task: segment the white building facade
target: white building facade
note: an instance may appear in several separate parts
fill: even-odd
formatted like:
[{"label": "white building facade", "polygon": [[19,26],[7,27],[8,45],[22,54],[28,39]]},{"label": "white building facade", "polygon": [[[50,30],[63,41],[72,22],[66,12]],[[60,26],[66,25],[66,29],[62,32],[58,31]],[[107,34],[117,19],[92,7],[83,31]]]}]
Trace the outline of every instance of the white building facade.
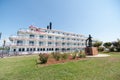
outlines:
[{"label": "white building facade", "polygon": [[31,26],[27,29],[22,29],[18,30],[17,35],[18,36],[10,36],[9,38],[12,44],[10,46],[10,52],[13,53],[17,52],[21,54],[28,54],[32,53],[30,54],[37,53],[43,53],[60,52],[73,52],[77,50],[80,50],[85,48],[85,41],[86,39],[84,35],[71,33],[55,30],[47,28],[48,29],[43,28],[39,28],[32,26]]}]

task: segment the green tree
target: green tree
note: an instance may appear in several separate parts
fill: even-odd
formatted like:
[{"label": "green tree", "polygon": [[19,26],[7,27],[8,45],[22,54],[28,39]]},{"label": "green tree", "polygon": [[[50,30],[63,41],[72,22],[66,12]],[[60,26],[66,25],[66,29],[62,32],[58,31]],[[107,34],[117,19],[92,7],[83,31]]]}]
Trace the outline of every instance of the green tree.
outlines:
[{"label": "green tree", "polygon": [[107,42],[103,44],[104,47],[109,49],[111,47],[112,43],[111,42]]},{"label": "green tree", "polygon": [[112,42],[113,47],[119,52],[120,52],[120,39],[116,39],[118,40],[114,42]]},{"label": "green tree", "polygon": [[102,45],[102,41],[95,41],[97,42],[93,43],[93,46],[98,48],[99,47]]},{"label": "green tree", "polygon": [[94,45],[92,46],[97,47],[98,51],[100,51],[100,52],[104,50],[104,48],[103,47],[99,47],[101,46],[103,42],[101,41],[97,41],[92,44]]}]

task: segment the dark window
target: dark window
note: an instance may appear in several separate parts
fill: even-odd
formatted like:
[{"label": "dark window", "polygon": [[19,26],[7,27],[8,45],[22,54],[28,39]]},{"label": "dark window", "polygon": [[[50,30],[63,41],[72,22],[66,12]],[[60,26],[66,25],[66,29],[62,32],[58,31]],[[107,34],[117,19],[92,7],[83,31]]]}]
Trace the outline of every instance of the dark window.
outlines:
[{"label": "dark window", "polygon": [[37,50],[38,51],[40,51],[39,47]]},{"label": "dark window", "polygon": [[23,41],[22,40],[18,40],[17,43],[17,45],[22,45],[23,43]]},{"label": "dark window", "polygon": [[52,36],[48,36],[48,39],[52,39]]},{"label": "dark window", "polygon": [[51,50],[53,51],[53,47]]},{"label": "dark window", "polygon": [[22,51],[25,51],[24,47],[23,49],[22,47]]},{"label": "dark window", "polygon": [[29,45],[31,46],[34,46],[34,41],[29,41]]},{"label": "dark window", "polygon": [[29,48],[27,48],[27,51],[29,51]]},{"label": "dark window", "polygon": [[42,35],[40,35],[39,38],[42,39],[45,37]]},{"label": "dark window", "polygon": [[48,47],[47,50],[48,51],[49,51]]},{"label": "dark window", "polygon": [[13,49],[14,53],[16,50],[17,49]]},{"label": "dark window", "polygon": [[45,51],[45,48],[43,48],[43,51]]},{"label": "dark window", "polygon": [[39,42],[39,46],[43,46],[43,42]]},{"label": "dark window", "polygon": [[51,51],[51,48],[49,48],[49,51]]},{"label": "dark window", "polygon": [[20,47],[18,51],[22,52],[21,51],[21,49]]},{"label": "dark window", "polygon": [[32,48],[30,48],[30,51],[32,51]]},{"label": "dark window", "polygon": [[35,47],[34,49],[33,47],[33,51],[36,51]]},{"label": "dark window", "polygon": [[51,46],[52,44],[52,42],[48,42],[48,46]]},{"label": "dark window", "polygon": [[31,33],[30,38],[34,38],[34,34],[33,36]]},{"label": "dark window", "polygon": [[42,47],[40,50],[42,51]]}]

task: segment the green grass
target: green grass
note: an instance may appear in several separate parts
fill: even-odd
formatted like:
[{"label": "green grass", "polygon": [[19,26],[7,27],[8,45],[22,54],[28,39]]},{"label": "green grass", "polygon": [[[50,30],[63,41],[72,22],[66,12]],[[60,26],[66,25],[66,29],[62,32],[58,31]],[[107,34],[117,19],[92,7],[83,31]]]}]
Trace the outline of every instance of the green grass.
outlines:
[{"label": "green grass", "polygon": [[4,58],[0,59],[0,80],[120,80],[120,53],[115,53],[113,54],[109,54],[111,55],[110,57],[102,58],[87,58],[86,60],[82,60],[73,62],[69,62],[62,64],[57,64],[46,66],[36,66],[35,64],[36,60],[38,57],[37,55],[23,56],[7,58]]}]

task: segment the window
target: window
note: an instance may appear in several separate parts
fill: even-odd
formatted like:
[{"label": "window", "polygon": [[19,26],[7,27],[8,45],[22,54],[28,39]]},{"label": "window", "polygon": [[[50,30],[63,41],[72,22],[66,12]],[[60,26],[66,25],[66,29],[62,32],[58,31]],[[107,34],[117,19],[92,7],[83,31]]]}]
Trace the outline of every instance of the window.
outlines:
[{"label": "window", "polygon": [[51,48],[49,48],[49,51],[51,51]]},{"label": "window", "polygon": [[29,41],[29,45],[31,46],[34,46],[34,41]]},{"label": "window", "polygon": [[48,46],[51,46],[52,44],[52,42],[48,42]]},{"label": "window", "polygon": [[60,34],[60,32],[57,33]]},{"label": "window", "polygon": [[45,51],[45,48],[43,48],[43,51]]},{"label": "window", "polygon": [[48,39],[52,39],[52,36],[48,36]]},{"label": "window", "polygon": [[27,48],[27,51],[29,51],[29,48]]},{"label": "window", "polygon": [[59,37],[55,37],[56,40],[59,40]]},{"label": "window", "polygon": [[34,35],[32,34],[31,33],[30,38],[34,38]]},{"label": "window", "polygon": [[37,51],[40,51],[40,48],[38,48]]},{"label": "window", "polygon": [[59,43],[57,42],[56,41],[55,46],[59,46]]},{"label": "window", "polygon": [[40,50],[42,51],[42,47]]},{"label": "window", "polygon": [[39,38],[42,39],[45,37],[42,35],[40,35]]},{"label": "window", "polygon": [[39,42],[39,46],[43,46],[43,42]]},{"label": "window", "polygon": [[73,44],[76,45],[76,43]]},{"label": "window", "polygon": [[63,37],[60,39],[65,40],[65,38]]},{"label": "window", "polygon": [[32,51],[32,48],[30,48],[30,51]]},{"label": "window", "polygon": [[70,40],[70,38],[67,38],[67,40]]},{"label": "window", "polygon": [[21,48],[20,47],[18,51],[21,52]]},{"label": "window", "polygon": [[67,47],[68,46],[71,44],[67,43]]},{"label": "window", "polygon": [[36,51],[35,47],[34,49],[33,47],[33,51]]},{"label": "window", "polygon": [[65,43],[62,43],[62,46],[65,46]]},{"label": "window", "polygon": [[59,48],[55,48],[55,51],[59,51]]},{"label": "window", "polygon": [[82,43],[82,46],[84,46],[84,43]]},{"label": "window", "polygon": [[18,46],[23,45],[23,41],[22,40],[18,40],[17,43]]},{"label": "window", "polygon": [[23,49],[22,47],[22,51],[25,51],[24,47]]},{"label": "window", "polygon": [[16,52],[16,49],[13,49],[14,52]]}]

